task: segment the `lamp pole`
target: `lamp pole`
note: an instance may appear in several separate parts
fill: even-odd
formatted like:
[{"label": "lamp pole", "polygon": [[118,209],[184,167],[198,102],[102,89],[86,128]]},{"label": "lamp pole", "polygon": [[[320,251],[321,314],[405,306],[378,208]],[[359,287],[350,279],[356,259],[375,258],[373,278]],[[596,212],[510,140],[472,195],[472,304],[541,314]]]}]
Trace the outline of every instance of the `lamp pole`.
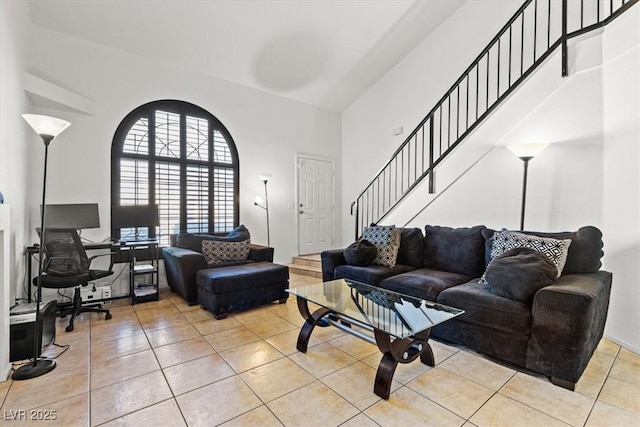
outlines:
[{"label": "lamp pole", "polygon": [[526,203],[527,177],[528,167],[529,161],[534,157],[519,157],[523,162],[524,169],[523,176],[522,198],[521,209],[520,230],[523,231],[524,229],[525,205]]},{"label": "lamp pole", "polygon": [[265,195],[265,209],[266,213],[267,233],[267,246],[270,246],[270,232],[269,215],[268,196],[267,187],[268,179],[263,179]]},{"label": "lamp pole", "polygon": [[39,245],[38,275],[37,279],[36,304],[35,322],[33,341],[33,361],[23,365],[13,373],[12,379],[17,380],[24,380],[34,378],[45,374],[55,369],[56,363],[54,360],[45,358],[38,360],[40,355],[38,351],[42,341],[40,319],[41,283],[41,278],[43,271],[44,243],[45,227],[46,199],[46,191],[48,160],[48,153],[49,145],[54,138],[68,127],[70,123],[60,119],[37,115],[26,114],[22,116],[27,122],[40,136],[45,146],[42,200]]},{"label": "lamp pole", "polygon": [[[264,186],[264,197],[265,195],[264,201],[260,196],[256,196],[255,200],[254,205],[259,207],[265,210],[266,214],[267,236],[267,246],[270,246],[270,233],[269,214],[268,195],[267,184],[272,175],[269,174],[259,174],[259,179],[263,182]],[[264,203],[264,205],[261,204]]]},{"label": "lamp pole", "polygon": [[520,226],[520,230],[524,231],[524,223],[526,199],[527,179],[529,161],[542,151],[548,147],[549,143],[526,143],[522,144],[513,144],[506,147],[523,161],[523,175],[522,198],[521,205]]}]

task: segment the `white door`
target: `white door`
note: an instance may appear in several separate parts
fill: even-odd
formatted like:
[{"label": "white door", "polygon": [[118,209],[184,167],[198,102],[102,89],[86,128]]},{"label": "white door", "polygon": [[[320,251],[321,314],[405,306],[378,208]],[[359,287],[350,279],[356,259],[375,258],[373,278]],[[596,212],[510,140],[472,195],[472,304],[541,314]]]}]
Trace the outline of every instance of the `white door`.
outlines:
[{"label": "white door", "polygon": [[297,165],[298,183],[298,197],[299,251],[299,255],[316,254],[332,248],[333,224],[333,185],[332,181],[333,171],[333,165],[331,161],[307,157],[298,157]]}]

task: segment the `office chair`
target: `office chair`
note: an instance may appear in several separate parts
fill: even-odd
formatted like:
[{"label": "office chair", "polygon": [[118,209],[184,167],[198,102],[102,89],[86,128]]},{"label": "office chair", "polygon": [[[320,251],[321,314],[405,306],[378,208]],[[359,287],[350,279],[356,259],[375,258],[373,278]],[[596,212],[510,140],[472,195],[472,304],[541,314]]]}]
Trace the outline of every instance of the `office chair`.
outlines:
[{"label": "office chair", "polygon": [[[70,324],[65,328],[67,332],[73,331],[75,318],[79,313],[88,312],[105,313],[105,319],[108,320],[112,317],[109,310],[101,308],[101,305],[83,306],[80,291],[81,286],[87,286],[88,282],[105,277],[113,274],[113,254],[104,254],[88,257],[76,229],[46,229],[44,239],[44,254],[43,273],[41,277],[41,287],[45,288],[56,289],[75,287],[72,303],[58,305],[58,316],[63,317],[71,314]],[[111,259],[108,270],[90,270],[90,264],[96,257],[110,255]],[[37,284],[38,277],[33,279],[33,283]]]}]

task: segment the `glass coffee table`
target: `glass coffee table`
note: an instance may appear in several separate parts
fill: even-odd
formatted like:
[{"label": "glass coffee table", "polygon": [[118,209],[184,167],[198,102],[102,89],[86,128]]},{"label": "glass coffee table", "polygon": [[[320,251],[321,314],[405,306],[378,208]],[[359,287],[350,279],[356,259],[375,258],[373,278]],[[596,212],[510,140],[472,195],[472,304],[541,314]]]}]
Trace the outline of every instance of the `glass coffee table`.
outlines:
[{"label": "glass coffee table", "polygon": [[[313,330],[317,326],[324,327],[333,326],[359,338],[376,345],[383,355],[377,370],[373,392],[385,400],[389,398],[391,383],[398,363],[409,363],[419,357],[422,363],[431,366],[435,364],[433,353],[428,341],[432,327],[464,313],[464,311],[429,301],[394,292],[346,279],[342,279],[306,286],[288,289],[289,293],[296,296],[298,308],[305,321],[298,336],[297,349],[306,354],[309,339]],[[309,301],[321,307],[311,313],[308,306]]]}]

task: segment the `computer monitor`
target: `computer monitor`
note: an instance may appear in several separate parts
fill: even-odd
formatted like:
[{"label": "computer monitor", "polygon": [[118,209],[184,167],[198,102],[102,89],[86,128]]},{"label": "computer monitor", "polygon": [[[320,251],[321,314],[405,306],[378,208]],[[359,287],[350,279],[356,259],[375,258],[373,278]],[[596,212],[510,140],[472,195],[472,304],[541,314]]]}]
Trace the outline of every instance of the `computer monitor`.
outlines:
[{"label": "computer monitor", "polygon": [[112,206],[112,228],[154,227],[159,225],[158,205],[127,205],[123,206]]},{"label": "computer monitor", "polygon": [[97,203],[85,203],[81,204],[47,204],[45,212],[45,229],[74,229],[78,230],[90,228],[100,228],[99,212]]}]

